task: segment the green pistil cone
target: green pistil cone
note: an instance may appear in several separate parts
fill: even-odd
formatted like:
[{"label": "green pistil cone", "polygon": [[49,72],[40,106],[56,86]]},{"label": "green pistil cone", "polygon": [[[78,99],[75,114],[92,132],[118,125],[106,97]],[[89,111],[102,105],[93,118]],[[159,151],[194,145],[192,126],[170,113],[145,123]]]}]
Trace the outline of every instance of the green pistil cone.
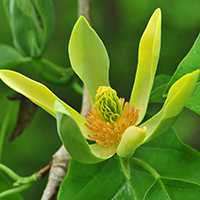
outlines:
[{"label": "green pistil cone", "polygon": [[96,101],[95,105],[98,109],[102,116],[106,122],[114,123],[121,116],[123,104],[120,101],[115,90],[114,90],[110,87],[101,86],[97,91],[96,97]]}]

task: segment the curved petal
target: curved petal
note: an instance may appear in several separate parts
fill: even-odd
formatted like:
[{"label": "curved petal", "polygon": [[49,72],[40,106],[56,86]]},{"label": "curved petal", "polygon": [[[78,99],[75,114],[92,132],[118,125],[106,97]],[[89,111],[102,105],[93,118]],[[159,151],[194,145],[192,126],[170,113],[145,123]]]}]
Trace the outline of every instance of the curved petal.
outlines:
[{"label": "curved petal", "polygon": [[56,112],[54,109],[54,104],[56,100],[65,108],[77,122],[81,126],[81,130],[86,134],[85,137],[87,137],[87,133],[89,129],[83,124],[87,123],[87,121],[76,111],[66,104],[55,95],[46,87],[43,85],[24,76],[16,72],[9,70],[0,70],[0,77],[5,84],[6,84],[14,90],[20,93],[28,98],[33,102],[42,108],[55,117],[56,117]]},{"label": "curved petal", "polygon": [[92,151],[89,144],[88,144],[81,131],[78,124],[76,122],[67,110],[64,114],[59,112],[57,112],[57,126],[58,132],[63,143],[65,147],[69,153],[72,158],[78,162],[84,163],[88,164],[101,162],[108,158],[102,158],[95,155]]},{"label": "curved petal", "polygon": [[107,158],[107,159],[111,157],[116,153],[117,145],[112,145],[112,146],[108,148],[104,148],[103,146],[98,144],[99,143],[95,143],[95,144],[90,145],[90,147],[92,151],[95,155],[103,158]]},{"label": "curved petal", "polygon": [[186,103],[192,94],[194,90],[196,83],[198,79],[200,70],[197,70],[192,73],[186,75],[181,78],[176,82],[173,84],[169,91],[168,96],[164,104],[162,109],[159,112],[146,122],[141,125],[140,127],[146,127],[147,129],[147,135],[144,141],[145,142],[149,141],[154,138],[165,132],[168,128],[172,126],[172,125],[176,120]]},{"label": "curved petal", "polygon": [[135,152],[136,148],[140,146],[144,140],[146,136],[146,127],[145,127],[142,129],[138,127],[134,126],[130,126],[130,127],[126,129],[122,137],[122,139],[117,149],[117,155],[124,158],[130,158],[133,154]]},{"label": "curved petal", "polygon": [[137,109],[139,109],[139,118],[137,122],[138,125],[142,120],[146,112],[147,107],[150,94],[153,83],[155,72],[156,72],[157,64],[159,57],[160,48],[161,30],[161,13],[160,9],[157,9],[153,14],[144,32],[140,42],[139,49],[138,63],[136,75],[134,85],[132,91],[130,100],[130,104],[136,108]]},{"label": "curved petal", "polygon": [[70,40],[69,45],[69,55],[71,63],[73,69],[82,80],[86,86],[89,92],[91,103],[94,106],[96,92],[99,86],[109,86],[108,71],[109,73],[109,59],[105,48],[102,42],[94,30],[90,26],[89,24],[82,15],[78,20],[73,29]]}]

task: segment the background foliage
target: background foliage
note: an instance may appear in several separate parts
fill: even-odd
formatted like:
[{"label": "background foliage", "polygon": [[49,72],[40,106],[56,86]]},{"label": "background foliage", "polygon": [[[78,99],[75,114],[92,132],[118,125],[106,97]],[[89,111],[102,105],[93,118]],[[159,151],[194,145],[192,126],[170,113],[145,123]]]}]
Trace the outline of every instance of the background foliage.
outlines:
[{"label": "background foliage", "polygon": [[[162,24],[162,38],[161,55],[159,64],[157,74],[163,74],[172,75],[179,63],[189,50],[193,44],[199,32],[200,20],[199,10],[200,4],[199,0],[194,0],[190,1],[184,0],[169,1],[147,0],[133,0],[121,1],[112,0],[108,1],[92,1],[92,11],[93,25],[96,31],[103,41],[108,51],[111,63],[110,76],[111,85],[118,91],[118,96],[124,97],[128,100],[134,78],[136,67],[138,46],[141,35],[152,13],[157,7],[161,8],[163,17]],[[9,127],[3,153],[2,162],[22,176],[27,176],[38,170],[49,163],[53,154],[59,147],[61,143],[56,132],[56,122],[52,117],[40,109],[38,109],[33,121],[30,126],[21,137],[12,143],[8,142],[10,137],[17,113],[17,105],[14,113],[13,111],[13,120]],[[77,18],[77,1],[53,1],[55,7],[56,21],[55,32],[47,50],[43,56],[63,67],[70,67],[67,50],[69,38],[72,28]],[[190,111],[185,109],[175,126],[182,139],[196,149],[200,150],[199,139],[198,135],[199,131],[198,123],[199,117]],[[81,104],[81,96],[73,91],[69,86],[49,86],[53,91],[67,103],[78,110],[80,110]],[[0,43],[4,43],[12,45],[12,39],[9,25],[1,1],[0,6]],[[1,107],[0,118],[1,123],[9,106],[6,96],[15,93],[1,82],[0,84],[0,103]],[[41,195],[46,183],[47,177],[37,183],[27,191],[22,193],[25,199],[40,199]],[[17,70],[30,77],[40,81],[40,78],[33,72],[33,68],[30,65],[18,67]],[[150,105],[149,112],[155,113],[158,109],[159,105]]]}]

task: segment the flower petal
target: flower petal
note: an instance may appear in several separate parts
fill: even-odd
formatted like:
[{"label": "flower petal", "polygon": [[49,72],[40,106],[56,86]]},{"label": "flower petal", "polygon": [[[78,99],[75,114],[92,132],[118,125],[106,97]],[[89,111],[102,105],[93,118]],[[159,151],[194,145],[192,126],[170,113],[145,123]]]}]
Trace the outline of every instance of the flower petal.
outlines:
[{"label": "flower petal", "polygon": [[105,48],[101,40],[82,15],[78,20],[73,29],[70,40],[69,45],[69,55],[71,63],[73,69],[82,80],[86,86],[89,92],[91,103],[94,106],[96,92],[99,86],[109,86],[109,81],[108,77],[109,69],[109,59]]},{"label": "flower petal", "polygon": [[132,91],[130,100],[130,104],[136,108],[137,109],[139,109],[139,118],[137,122],[138,125],[142,120],[146,112],[147,107],[150,94],[153,83],[155,72],[156,72],[157,64],[159,57],[160,48],[161,30],[161,13],[160,9],[157,9],[152,16],[144,32],[140,42],[139,49],[138,63],[136,75],[134,85]]},{"label": "flower petal", "polygon": [[90,147],[93,153],[97,156],[104,158],[109,158],[115,154],[116,153],[117,145],[113,145],[110,147],[108,147],[106,148],[101,145],[100,145],[97,143],[90,145]]},{"label": "flower petal", "polygon": [[66,104],[63,104],[63,102],[61,102],[57,100],[54,103],[54,110],[57,114],[57,112],[60,113],[67,115],[69,115],[70,112],[70,116],[75,120],[79,127],[84,137],[89,140],[93,140],[87,136],[90,134],[92,135],[94,134],[90,129],[89,130],[85,124],[88,123],[87,120],[84,119],[81,115]]},{"label": "flower petal", "polygon": [[154,138],[165,132],[168,128],[172,126],[172,125],[176,120],[186,103],[192,94],[194,90],[196,83],[198,79],[200,70],[197,70],[192,73],[190,73],[186,75],[181,78],[176,82],[173,84],[169,91],[168,96],[164,104],[162,109],[159,112],[146,122],[141,125],[140,127],[146,127],[147,129],[147,135],[144,141],[145,142],[149,141]]},{"label": "flower petal", "polygon": [[54,109],[54,104],[56,100],[63,106],[65,110],[67,110],[76,121],[79,124],[81,124],[81,129],[85,134],[86,139],[89,131],[89,130],[84,124],[88,122],[76,111],[66,104],[55,95],[46,87],[43,85],[24,76],[16,72],[9,70],[0,70],[0,77],[5,84],[6,84],[14,90],[20,93],[28,98],[33,102],[48,112],[55,117],[56,117],[56,112]]},{"label": "flower petal", "polygon": [[130,126],[130,127],[126,129],[122,137],[122,139],[117,149],[117,152],[118,156],[125,158],[130,158],[133,154],[138,146],[140,146],[144,140],[146,136],[146,129],[145,127],[142,129],[138,127],[134,126]]},{"label": "flower petal", "polygon": [[57,122],[57,126],[58,132],[62,141],[62,142],[72,158],[78,162],[90,164],[92,163],[96,163],[101,162],[107,159],[108,158],[102,158],[95,155],[92,151],[89,144],[87,142],[83,135],[79,126],[67,110],[64,114],[59,112],[57,112],[57,118],[56,116]]}]

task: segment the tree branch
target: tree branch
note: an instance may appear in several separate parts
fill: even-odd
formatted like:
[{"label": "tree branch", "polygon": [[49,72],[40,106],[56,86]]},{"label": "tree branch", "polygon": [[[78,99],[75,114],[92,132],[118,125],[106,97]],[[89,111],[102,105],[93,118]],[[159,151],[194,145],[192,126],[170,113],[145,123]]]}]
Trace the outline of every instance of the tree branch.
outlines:
[{"label": "tree branch", "polygon": [[69,160],[70,160],[70,156],[63,145],[62,145],[58,151],[54,154],[53,159],[52,167],[51,168],[47,185],[45,189],[42,197],[41,200],[53,200],[55,196],[57,193],[59,187],[67,172]]},{"label": "tree branch", "polygon": [[[42,197],[41,200],[53,200],[59,188],[59,187],[67,172],[69,160],[70,160],[70,156],[63,145],[62,145],[60,149],[54,154],[53,159],[53,163],[51,168],[47,185],[45,189]],[[82,15],[87,19],[91,26],[92,26],[91,13],[91,0],[78,0],[79,11],[78,14],[79,16]],[[82,104],[81,114],[84,118],[85,117],[91,108],[91,105],[88,92],[84,84],[84,90]]]}]

